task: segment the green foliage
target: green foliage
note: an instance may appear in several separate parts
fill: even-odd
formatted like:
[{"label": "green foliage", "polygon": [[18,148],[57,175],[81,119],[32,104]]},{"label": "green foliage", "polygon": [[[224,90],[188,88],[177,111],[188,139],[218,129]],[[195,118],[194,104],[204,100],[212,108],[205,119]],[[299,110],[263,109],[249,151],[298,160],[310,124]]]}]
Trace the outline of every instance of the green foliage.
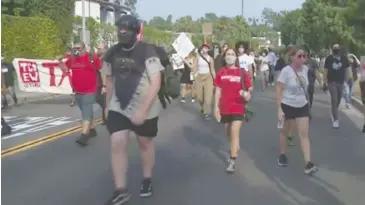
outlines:
[{"label": "green foliage", "polygon": [[74,0],[27,0],[27,10],[30,16],[47,17],[51,19],[56,23],[58,30],[56,33],[61,40],[64,47],[70,42],[72,34],[72,23],[74,19]]},{"label": "green foliage", "polygon": [[28,4],[26,4],[30,1],[24,0],[2,0],[1,3],[1,8],[2,14],[18,16],[28,16],[29,14],[27,11]]},{"label": "green foliage", "polygon": [[58,30],[55,24],[52,20],[47,18],[33,17],[18,17],[14,16],[2,15],[2,19],[1,24],[2,28],[1,30],[2,40],[1,38],[2,45],[1,43],[2,52],[6,60],[11,61],[14,57],[29,58],[53,58],[58,55],[63,51],[61,42],[57,35]]},{"label": "green foliage", "polygon": [[[101,24],[91,17],[85,17],[86,27],[86,29],[90,31],[90,41],[91,47],[96,47],[99,42],[100,38],[101,28]],[[74,23],[81,26],[82,24],[82,17],[80,16],[76,16],[74,19]],[[73,40],[81,40],[80,36],[77,36],[77,38]],[[80,31],[79,33],[81,33]]]}]

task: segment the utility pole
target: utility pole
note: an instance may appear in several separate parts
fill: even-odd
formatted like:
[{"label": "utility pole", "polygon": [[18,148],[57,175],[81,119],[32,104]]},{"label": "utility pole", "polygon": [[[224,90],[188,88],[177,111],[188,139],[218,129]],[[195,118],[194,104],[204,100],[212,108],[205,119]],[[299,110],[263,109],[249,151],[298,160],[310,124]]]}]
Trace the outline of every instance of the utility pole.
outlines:
[{"label": "utility pole", "polygon": [[82,0],[82,40],[85,44],[86,40],[86,28],[85,13],[85,0]]},{"label": "utility pole", "polygon": [[[245,19],[244,14],[244,0],[241,0],[241,13],[242,19]],[[249,44],[250,49],[251,47],[251,32],[249,27],[248,26],[248,30]],[[248,24],[248,21],[247,22]]]}]

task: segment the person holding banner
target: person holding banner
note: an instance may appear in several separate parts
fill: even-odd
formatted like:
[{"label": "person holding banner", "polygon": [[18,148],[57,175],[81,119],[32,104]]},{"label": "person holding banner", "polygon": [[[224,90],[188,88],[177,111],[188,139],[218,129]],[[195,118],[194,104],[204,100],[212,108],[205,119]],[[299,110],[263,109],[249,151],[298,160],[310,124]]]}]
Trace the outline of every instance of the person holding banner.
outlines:
[{"label": "person holding banner", "polygon": [[95,94],[97,87],[97,71],[102,67],[102,63],[100,59],[95,55],[90,55],[86,50],[85,44],[83,42],[79,42],[74,45],[73,52],[66,60],[64,63],[62,59],[59,59],[60,68],[61,68],[63,72],[71,72],[71,85],[75,93],[76,102],[79,107],[81,111],[82,119],[82,132],[80,137],[75,142],[82,146],[86,146],[90,137],[93,137],[97,135],[95,128],[93,126],[93,106],[95,102]]},{"label": "person holding banner", "polygon": [[210,119],[212,109],[213,93],[214,86],[213,82],[215,78],[214,58],[210,57],[208,53],[210,46],[207,44],[203,44],[198,52],[199,56],[196,60],[197,69],[196,86],[196,92],[199,103],[200,104],[201,112],[206,120]]},{"label": "person holding banner", "polygon": [[195,58],[193,54],[193,52],[191,52],[187,58],[183,59],[184,63],[184,67],[182,70],[182,75],[180,81],[183,87],[182,86],[181,97],[181,102],[184,103],[186,102],[185,98],[187,94],[190,94],[192,98],[191,101],[194,102],[195,102],[192,86],[193,84],[194,78],[193,73],[194,75],[195,65]]},{"label": "person holding banner", "polygon": [[14,75],[15,71],[14,66],[10,63],[5,63],[3,57],[1,57],[1,67],[2,73],[1,71],[2,77],[2,108],[7,108],[8,106],[8,102],[6,96],[9,94],[11,97],[15,105],[19,104],[18,103],[18,101],[14,88],[14,81],[15,83]]}]

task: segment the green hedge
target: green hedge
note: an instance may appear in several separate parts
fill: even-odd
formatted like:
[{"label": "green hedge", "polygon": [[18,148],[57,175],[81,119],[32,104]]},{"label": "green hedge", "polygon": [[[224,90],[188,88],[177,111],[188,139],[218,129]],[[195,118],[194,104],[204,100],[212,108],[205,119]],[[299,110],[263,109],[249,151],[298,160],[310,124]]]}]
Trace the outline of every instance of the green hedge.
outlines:
[{"label": "green hedge", "polygon": [[47,18],[31,17],[25,17],[2,15],[2,19],[1,24],[2,28],[1,31],[2,37],[1,42],[2,54],[5,58],[5,60],[10,61],[14,58],[33,58],[38,59],[53,58],[61,53],[62,53],[62,49],[61,40],[57,36],[58,29],[53,21]]}]

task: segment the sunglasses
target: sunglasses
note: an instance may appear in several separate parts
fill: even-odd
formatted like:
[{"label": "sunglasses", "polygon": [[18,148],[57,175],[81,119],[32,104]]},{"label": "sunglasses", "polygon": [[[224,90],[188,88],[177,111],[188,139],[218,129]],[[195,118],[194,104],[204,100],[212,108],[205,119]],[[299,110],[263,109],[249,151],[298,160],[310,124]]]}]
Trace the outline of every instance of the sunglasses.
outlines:
[{"label": "sunglasses", "polygon": [[82,48],[80,47],[74,47],[75,50],[82,50]]},{"label": "sunglasses", "polygon": [[296,57],[299,58],[306,58],[306,55],[304,54],[300,54]]}]

